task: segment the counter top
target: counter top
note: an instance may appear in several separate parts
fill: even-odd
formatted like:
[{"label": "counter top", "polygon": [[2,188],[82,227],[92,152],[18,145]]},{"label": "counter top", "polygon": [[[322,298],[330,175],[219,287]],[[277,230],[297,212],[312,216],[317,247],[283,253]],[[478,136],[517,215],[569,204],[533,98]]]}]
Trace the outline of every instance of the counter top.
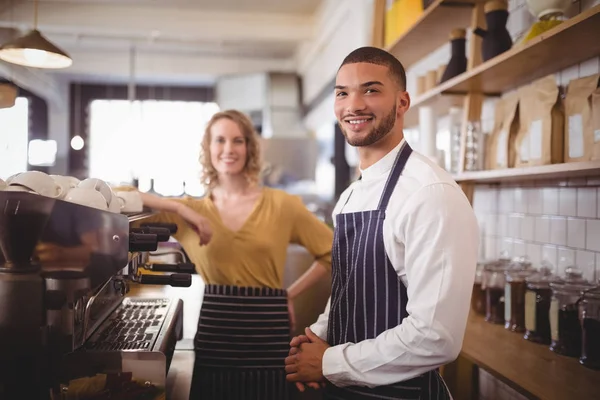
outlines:
[{"label": "counter top", "polygon": [[598,399],[600,391],[600,373],[580,365],[578,359],[558,355],[549,350],[549,346],[533,343],[523,339],[523,334],[515,333],[504,329],[503,325],[496,325],[485,322],[483,318],[471,312],[468,323],[461,355],[528,397],[546,400],[584,399]]}]

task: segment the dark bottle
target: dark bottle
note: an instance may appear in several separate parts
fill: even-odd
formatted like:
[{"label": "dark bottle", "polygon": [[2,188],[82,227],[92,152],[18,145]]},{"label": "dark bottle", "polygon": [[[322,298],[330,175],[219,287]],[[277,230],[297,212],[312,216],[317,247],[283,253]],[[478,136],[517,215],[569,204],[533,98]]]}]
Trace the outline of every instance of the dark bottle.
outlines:
[{"label": "dark bottle", "polygon": [[467,68],[466,47],[466,29],[453,29],[450,35],[451,51],[451,57],[443,74],[440,83],[448,80],[465,72]]},{"label": "dark bottle", "polygon": [[499,0],[493,0],[485,3],[484,7],[487,30],[476,28],[474,31],[475,34],[483,38],[481,46],[483,61],[486,61],[508,50],[512,47],[512,39],[506,27],[509,14],[507,2]]}]

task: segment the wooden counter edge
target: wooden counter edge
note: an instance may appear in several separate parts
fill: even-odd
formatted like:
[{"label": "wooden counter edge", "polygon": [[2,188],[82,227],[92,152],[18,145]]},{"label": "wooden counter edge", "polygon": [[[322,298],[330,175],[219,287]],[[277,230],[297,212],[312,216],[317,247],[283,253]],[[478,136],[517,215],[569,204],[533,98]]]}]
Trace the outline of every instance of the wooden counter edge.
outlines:
[{"label": "wooden counter edge", "polygon": [[[579,399],[593,398],[590,394],[600,391],[600,372],[581,366],[576,358],[561,356],[550,351],[547,345],[533,343],[523,339],[523,334],[508,331],[501,325],[496,325],[485,322],[483,318],[471,312],[468,319],[462,351],[450,370],[456,371],[460,361],[463,365],[461,374],[454,372],[454,382],[450,382],[449,387],[460,382],[463,386],[469,377],[474,392],[476,389],[478,376],[476,369],[481,368],[528,398],[537,399],[557,399],[573,397]],[[469,363],[475,366],[468,377],[464,365]],[[523,374],[516,373],[517,370],[526,370]],[[473,398],[477,398],[477,394],[472,394]]]}]

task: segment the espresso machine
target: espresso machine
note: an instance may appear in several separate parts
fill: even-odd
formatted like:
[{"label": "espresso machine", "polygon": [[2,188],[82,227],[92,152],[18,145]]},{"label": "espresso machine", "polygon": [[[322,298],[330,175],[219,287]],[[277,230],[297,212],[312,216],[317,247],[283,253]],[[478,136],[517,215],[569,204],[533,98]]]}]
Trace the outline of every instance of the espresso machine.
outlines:
[{"label": "espresso machine", "polygon": [[[143,225],[145,214],[127,216],[29,193],[0,191],[0,399],[68,399],[69,382],[98,374],[128,374],[151,385],[164,388],[167,374],[176,343],[182,337],[183,315],[182,300],[174,298],[138,298],[127,296],[131,283],[190,287],[193,264],[150,265],[150,252],[156,250],[159,242],[168,240],[177,226]],[[143,268],[176,273],[161,275],[141,274]]]}]

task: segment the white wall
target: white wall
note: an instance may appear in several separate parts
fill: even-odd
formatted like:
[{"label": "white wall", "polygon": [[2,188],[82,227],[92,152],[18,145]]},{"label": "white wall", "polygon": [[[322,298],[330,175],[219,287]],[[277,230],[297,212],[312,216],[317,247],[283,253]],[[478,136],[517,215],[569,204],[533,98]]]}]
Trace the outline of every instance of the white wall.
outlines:
[{"label": "white wall", "polygon": [[303,100],[305,105],[312,101],[326,85],[331,81],[344,57],[354,49],[371,44],[371,33],[373,2],[369,0],[325,0],[317,15],[315,40],[304,44],[299,50],[296,56],[300,75],[303,79]]}]

